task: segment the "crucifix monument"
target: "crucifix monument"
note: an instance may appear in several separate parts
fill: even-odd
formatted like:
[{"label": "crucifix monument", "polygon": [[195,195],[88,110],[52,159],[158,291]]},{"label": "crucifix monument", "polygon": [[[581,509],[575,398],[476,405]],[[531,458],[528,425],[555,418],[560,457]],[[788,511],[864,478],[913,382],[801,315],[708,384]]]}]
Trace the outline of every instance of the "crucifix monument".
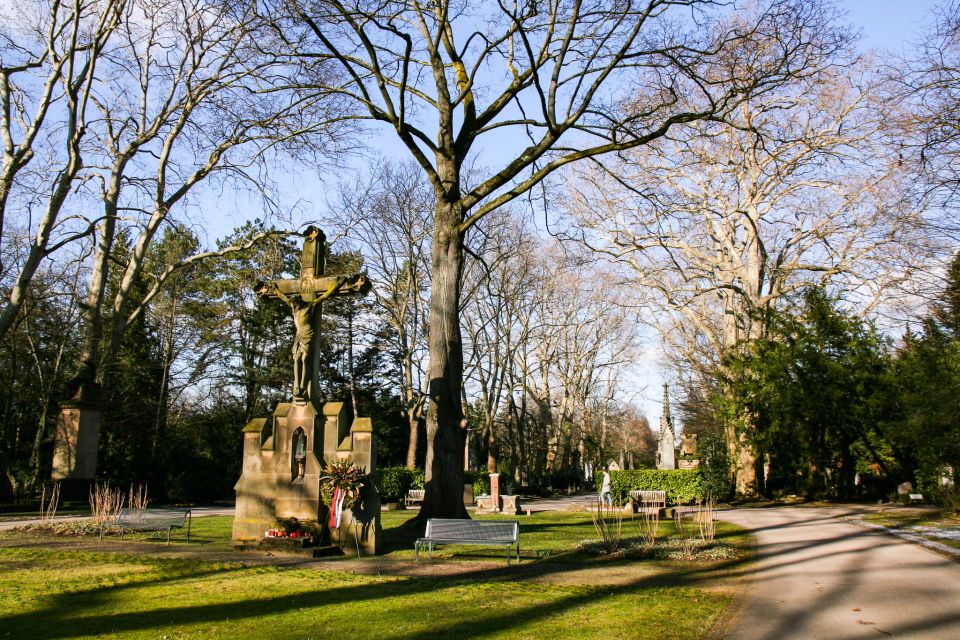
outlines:
[{"label": "crucifix monument", "polygon": [[314,343],[319,336],[320,306],[324,300],[336,296],[366,294],[372,286],[364,274],[358,274],[350,277],[340,276],[325,276],[325,235],[317,227],[311,226],[303,232],[304,246],[301,257],[300,277],[296,279],[285,279],[258,283],[254,291],[262,297],[278,298],[290,307],[296,332],[293,344],[293,402],[302,402],[309,398],[317,405],[319,399],[312,397],[316,394],[319,350]]},{"label": "crucifix monument", "polygon": [[330,530],[331,543],[338,544],[347,552],[376,553],[380,526],[380,503],[372,481],[376,463],[376,443],[370,419],[351,416],[350,402],[325,402],[319,391],[321,311],[322,303],[331,297],[366,294],[372,286],[364,274],[325,276],[325,235],[313,225],[305,230],[299,278],[256,283],[255,291],[262,298],[277,298],[290,307],[295,333],[292,349],[293,375],[291,401],[278,404],[271,417],[254,419],[243,428],[243,463],[241,476],[235,487],[237,499],[233,538],[238,545],[256,542],[282,518],[296,518],[301,521],[323,521],[326,507],[321,504],[320,487],[324,466],[337,461],[348,461],[365,469],[367,480],[360,501],[341,520],[340,526]]}]

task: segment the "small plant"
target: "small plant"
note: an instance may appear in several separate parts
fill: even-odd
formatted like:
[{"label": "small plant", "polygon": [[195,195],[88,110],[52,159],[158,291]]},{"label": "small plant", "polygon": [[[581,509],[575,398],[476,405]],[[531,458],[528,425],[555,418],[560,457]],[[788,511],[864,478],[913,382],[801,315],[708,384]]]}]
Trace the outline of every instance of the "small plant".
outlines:
[{"label": "small plant", "polygon": [[41,497],[40,506],[40,522],[43,524],[51,523],[55,516],[58,506],[60,494],[60,483],[58,481],[51,486],[49,497],[47,495],[47,488],[44,484]]},{"label": "small plant", "polygon": [[605,509],[601,501],[596,502],[596,511],[591,510],[591,517],[595,528],[605,551],[609,554],[613,553],[620,549],[622,541],[622,529],[623,511],[622,506],[618,503],[612,508]]},{"label": "small plant", "polygon": [[135,510],[142,510],[146,509],[149,503],[149,499],[147,497],[147,485],[140,485],[135,489],[133,483],[130,486],[127,504],[130,509]]},{"label": "small plant", "polygon": [[716,524],[714,519],[715,501],[712,495],[708,491],[707,498],[698,506],[697,519],[699,526],[701,540],[705,543],[711,543],[714,541],[716,532]]},{"label": "small plant", "polygon": [[123,506],[124,496],[120,489],[111,487],[106,481],[102,484],[96,481],[90,490],[89,498],[89,502],[91,510],[91,521],[98,526],[117,518]]},{"label": "small plant", "polygon": [[640,512],[640,517],[638,521],[639,534],[645,545],[651,546],[655,544],[659,529],[659,524],[660,502],[646,497],[641,501]]},{"label": "small plant", "polygon": [[674,511],[674,522],[680,549],[680,553],[683,558],[689,558],[695,555],[695,552],[698,545],[698,540],[694,538],[692,530],[685,516],[684,508],[676,508]]}]

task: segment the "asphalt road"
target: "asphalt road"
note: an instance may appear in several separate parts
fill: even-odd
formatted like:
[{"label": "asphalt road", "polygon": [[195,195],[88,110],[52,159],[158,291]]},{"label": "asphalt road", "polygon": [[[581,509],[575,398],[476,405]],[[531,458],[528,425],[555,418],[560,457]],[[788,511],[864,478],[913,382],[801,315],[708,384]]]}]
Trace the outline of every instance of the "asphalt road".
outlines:
[{"label": "asphalt road", "polygon": [[731,616],[717,637],[729,640],[856,639],[902,638],[960,640],[960,563],[920,547],[839,519],[853,511],[841,508],[780,507],[763,509],[743,509],[718,513],[717,517],[753,531],[758,541],[758,564]]}]

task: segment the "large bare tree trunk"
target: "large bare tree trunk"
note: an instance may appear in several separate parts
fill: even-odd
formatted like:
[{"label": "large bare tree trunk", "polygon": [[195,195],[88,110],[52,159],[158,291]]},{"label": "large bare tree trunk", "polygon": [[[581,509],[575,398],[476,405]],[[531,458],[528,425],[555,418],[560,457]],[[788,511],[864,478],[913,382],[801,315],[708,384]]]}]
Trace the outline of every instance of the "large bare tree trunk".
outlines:
[{"label": "large bare tree trunk", "polygon": [[427,413],[427,454],[425,464],[425,496],[418,520],[422,522],[431,517],[468,518],[463,502],[463,467],[464,439],[462,406],[460,401],[463,372],[463,358],[459,312],[460,284],[464,255],[462,235],[459,230],[460,211],[456,206],[441,201],[437,206],[432,252],[432,289],[429,336],[429,374],[430,378],[429,407]]}]

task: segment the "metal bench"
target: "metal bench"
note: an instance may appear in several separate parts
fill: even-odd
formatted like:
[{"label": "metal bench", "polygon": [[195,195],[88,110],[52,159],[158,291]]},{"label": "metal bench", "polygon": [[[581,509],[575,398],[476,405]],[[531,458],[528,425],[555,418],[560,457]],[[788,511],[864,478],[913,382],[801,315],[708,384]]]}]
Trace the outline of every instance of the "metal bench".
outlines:
[{"label": "metal bench", "polygon": [[659,490],[635,490],[629,492],[630,496],[637,508],[637,513],[648,513],[655,510],[658,514],[660,509],[666,508],[666,491]]},{"label": "metal bench", "polygon": [[422,504],[424,499],[424,495],[425,491],[422,489],[409,489],[404,501],[406,506],[410,506],[410,505],[415,503]]},{"label": "metal bench", "polygon": [[147,531],[167,531],[167,543],[170,542],[172,528],[186,528],[186,536],[189,543],[191,520],[191,511],[187,509],[171,509],[165,510],[153,509],[149,510],[122,508],[115,522],[101,525],[100,540],[102,541],[104,525],[114,524],[120,527],[120,535],[121,541],[126,530]]},{"label": "metal bench", "polygon": [[415,543],[416,558],[418,562],[421,547],[426,547],[431,559],[434,546],[438,544],[464,544],[490,546],[506,546],[507,563],[510,564],[510,547],[516,544],[516,557],[519,563],[519,521],[483,521],[464,519],[440,519],[432,518],[428,520],[424,537],[418,538]]}]

